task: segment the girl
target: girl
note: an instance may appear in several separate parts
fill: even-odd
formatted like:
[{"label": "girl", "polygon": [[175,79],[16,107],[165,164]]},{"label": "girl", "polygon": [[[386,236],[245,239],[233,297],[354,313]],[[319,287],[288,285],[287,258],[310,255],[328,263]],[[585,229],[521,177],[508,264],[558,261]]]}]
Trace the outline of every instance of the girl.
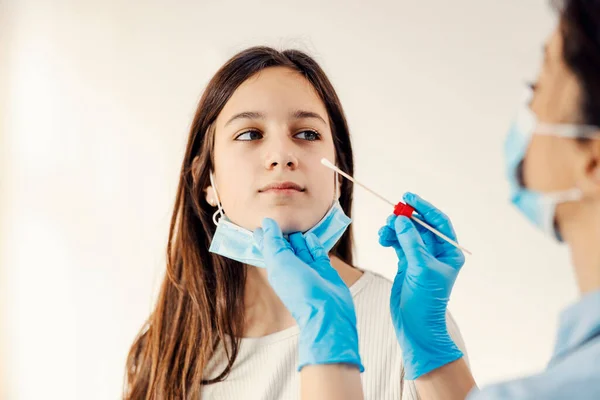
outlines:
[{"label": "girl", "polygon": [[[237,54],[220,69],[209,83],[199,103],[192,125],[183,162],[169,236],[167,269],[156,307],[132,347],[127,364],[126,399],[172,398],[293,399],[299,398],[298,353],[299,328],[291,314],[269,283],[261,256],[248,238],[248,232],[258,229],[264,216],[273,219],[284,233],[312,231],[329,253],[330,263],[350,292],[354,303],[363,373],[361,381],[366,399],[417,398],[412,383],[404,386],[401,353],[388,312],[391,282],[372,273],[362,271],[352,265],[352,230],[347,227],[352,206],[352,185],[321,165],[320,161],[324,156],[349,174],[353,174],[353,157],[348,128],[340,102],[328,78],[313,59],[299,51],[280,51],[258,46]],[[447,328],[462,348],[461,335],[450,317]]]}]

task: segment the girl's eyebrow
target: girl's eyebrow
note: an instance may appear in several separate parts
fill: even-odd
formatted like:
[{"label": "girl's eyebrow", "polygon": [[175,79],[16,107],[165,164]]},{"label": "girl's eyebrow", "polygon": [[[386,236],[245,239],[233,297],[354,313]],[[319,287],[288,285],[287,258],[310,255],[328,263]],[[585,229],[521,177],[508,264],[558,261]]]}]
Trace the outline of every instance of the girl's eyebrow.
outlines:
[{"label": "girl's eyebrow", "polygon": [[[236,120],[245,119],[257,120],[258,119],[262,120],[266,119],[266,115],[264,113],[256,111],[245,111],[234,115],[229,120],[225,125],[226,127]],[[316,119],[320,121],[325,124],[327,124],[324,118],[316,112],[303,110],[297,110],[290,114],[291,118],[296,119]]]},{"label": "girl's eyebrow", "polygon": [[327,124],[324,118],[319,115],[318,113],[310,111],[300,110],[296,110],[298,111],[293,112],[291,116],[295,119],[317,119],[324,123],[325,124]]},{"label": "girl's eyebrow", "polygon": [[261,113],[262,112],[250,111],[246,111],[234,115],[225,125],[226,127],[234,121],[240,119],[266,119],[265,114]]}]

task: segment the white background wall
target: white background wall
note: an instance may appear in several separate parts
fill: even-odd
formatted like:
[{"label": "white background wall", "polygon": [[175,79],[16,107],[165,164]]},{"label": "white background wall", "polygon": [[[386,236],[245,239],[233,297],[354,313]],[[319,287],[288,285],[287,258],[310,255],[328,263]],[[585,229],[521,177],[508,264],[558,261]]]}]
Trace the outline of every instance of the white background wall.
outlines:
[{"label": "white background wall", "polygon": [[[329,74],[345,106],[355,145],[356,177],[394,200],[407,190],[418,191],[452,216],[463,244],[473,251],[457,283],[451,307],[466,339],[475,376],[481,384],[533,371],[544,366],[552,350],[557,312],[577,296],[565,249],[554,245],[527,224],[507,203],[507,189],[503,178],[502,143],[524,81],[536,75],[543,40],[553,27],[554,17],[545,0],[325,1],[156,1],[138,2],[94,1],[7,1],[0,1],[0,138],[1,152],[0,241],[1,361],[4,367],[0,396],[6,399],[116,399],[120,395],[126,352],[148,313],[162,275],[169,218],[188,127],[204,85],[220,65],[237,51],[257,43],[300,48],[313,54]],[[391,210],[369,194],[356,189],[355,226],[359,266],[393,278],[396,256],[377,245],[377,230]]]}]

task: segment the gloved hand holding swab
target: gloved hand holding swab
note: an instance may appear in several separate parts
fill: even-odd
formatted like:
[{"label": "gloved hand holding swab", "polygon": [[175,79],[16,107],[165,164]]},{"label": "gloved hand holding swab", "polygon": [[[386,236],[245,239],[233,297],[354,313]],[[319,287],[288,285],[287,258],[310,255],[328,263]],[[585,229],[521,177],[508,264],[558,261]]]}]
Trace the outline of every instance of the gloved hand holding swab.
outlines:
[{"label": "gloved hand holding swab", "polygon": [[362,187],[372,194],[394,207],[394,214],[398,216],[401,215],[408,217],[431,232],[452,245],[470,255],[473,255],[470,251],[458,244],[458,243],[429,225],[414,215],[415,209],[409,205],[402,202],[395,204],[369,188],[341,170],[328,160],[325,158],[321,158],[321,163],[325,166],[335,171],[347,179]]}]

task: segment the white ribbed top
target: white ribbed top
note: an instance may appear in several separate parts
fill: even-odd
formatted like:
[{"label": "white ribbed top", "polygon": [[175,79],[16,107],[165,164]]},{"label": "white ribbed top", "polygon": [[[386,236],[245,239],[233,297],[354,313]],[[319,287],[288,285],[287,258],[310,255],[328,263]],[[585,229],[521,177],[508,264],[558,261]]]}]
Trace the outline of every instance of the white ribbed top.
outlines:
[{"label": "white ribbed top", "polygon": [[[403,381],[403,371],[401,351],[396,338],[389,311],[389,300],[392,283],[385,278],[370,272],[365,272],[350,289],[354,300],[357,317],[359,340],[359,349],[365,370],[362,375],[363,390],[366,400],[380,400],[419,399],[413,381]],[[298,327],[293,327],[276,333],[259,338],[245,338],[241,340],[240,352],[229,375],[225,381],[203,387],[201,400],[220,399],[268,400],[274,399],[291,400],[300,400],[299,374],[297,368]],[[208,365],[205,377],[214,377],[221,372],[227,363],[222,347]],[[464,343],[457,326],[448,312],[447,322],[449,331],[456,344],[466,354]]]}]

